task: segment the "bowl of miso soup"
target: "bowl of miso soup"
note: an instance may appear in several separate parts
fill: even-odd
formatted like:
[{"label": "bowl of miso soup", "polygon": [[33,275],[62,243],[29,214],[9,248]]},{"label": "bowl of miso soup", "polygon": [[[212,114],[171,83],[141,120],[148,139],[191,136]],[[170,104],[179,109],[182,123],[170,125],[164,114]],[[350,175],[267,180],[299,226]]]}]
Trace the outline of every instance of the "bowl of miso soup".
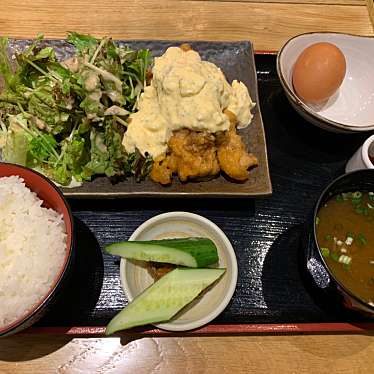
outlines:
[{"label": "bowl of miso soup", "polygon": [[317,202],[314,212],[313,238],[312,243],[316,257],[323,269],[319,276],[319,280],[325,287],[338,293],[346,307],[363,312],[367,315],[374,317],[374,170],[366,169],[346,174],[334,180],[324,191]]}]

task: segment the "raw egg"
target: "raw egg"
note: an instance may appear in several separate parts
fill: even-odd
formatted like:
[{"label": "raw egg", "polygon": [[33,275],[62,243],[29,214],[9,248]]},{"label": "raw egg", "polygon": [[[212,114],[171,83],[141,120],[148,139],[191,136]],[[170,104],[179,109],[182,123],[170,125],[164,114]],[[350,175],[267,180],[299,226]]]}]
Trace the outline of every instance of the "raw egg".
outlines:
[{"label": "raw egg", "polygon": [[297,94],[303,101],[315,104],[324,102],[336,92],[342,83],[346,72],[346,63],[345,58],[340,49],[333,44],[325,42],[319,42],[308,47],[301,53],[297,59],[293,69],[293,86]]}]

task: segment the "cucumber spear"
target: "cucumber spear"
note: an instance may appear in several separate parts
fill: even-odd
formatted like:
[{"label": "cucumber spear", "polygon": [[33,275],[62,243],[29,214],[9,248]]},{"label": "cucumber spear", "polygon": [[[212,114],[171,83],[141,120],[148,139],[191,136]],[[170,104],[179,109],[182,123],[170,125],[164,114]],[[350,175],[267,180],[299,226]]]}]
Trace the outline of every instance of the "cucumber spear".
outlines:
[{"label": "cucumber spear", "polygon": [[127,259],[167,263],[194,268],[206,267],[215,263],[219,260],[216,246],[212,240],[205,238],[179,238],[177,239],[171,239],[144,241],[130,241],[115,243],[110,245],[105,248],[106,252],[113,255],[117,255]]}]

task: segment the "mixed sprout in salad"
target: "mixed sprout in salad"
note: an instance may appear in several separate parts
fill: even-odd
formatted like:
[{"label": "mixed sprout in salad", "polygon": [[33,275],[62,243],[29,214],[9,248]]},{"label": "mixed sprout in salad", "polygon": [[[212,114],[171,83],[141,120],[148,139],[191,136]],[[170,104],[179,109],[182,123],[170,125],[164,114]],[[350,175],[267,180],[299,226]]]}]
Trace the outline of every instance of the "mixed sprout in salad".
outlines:
[{"label": "mixed sprout in salad", "polygon": [[11,59],[8,54],[8,40],[0,37],[0,72],[3,87],[0,91],[0,141],[1,157],[4,161],[17,163],[38,170],[59,184],[66,186],[76,182],[89,181],[95,175],[102,174],[115,179],[133,175],[139,180],[145,177],[152,167],[152,159],[142,157],[138,151],[128,155],[123,149],[122,138],[126,128],[128,115],[136,110],[137,101],[146,84],[147,76],[152,60],[149,50],[133,50],[126,46],[118,46],[109,38],[98,39],[91,36],[73,32],[68,34],[67,41],[75,46],[77,53],[66,61],[58,61],[53,47],[43,45],[43,37],[39,37],[25,50]]}]

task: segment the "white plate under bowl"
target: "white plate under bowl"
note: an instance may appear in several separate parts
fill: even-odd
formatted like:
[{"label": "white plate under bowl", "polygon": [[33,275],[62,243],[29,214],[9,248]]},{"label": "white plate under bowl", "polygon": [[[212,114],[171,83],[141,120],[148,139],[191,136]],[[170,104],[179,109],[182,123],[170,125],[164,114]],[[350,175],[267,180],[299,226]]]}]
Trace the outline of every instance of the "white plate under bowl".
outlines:
[{"label": "white plate under bowl", "polygon": [[[212,267],[226,268],[226,272],[220,280],[201,297],[197,299],[190,304],[170,322],[157,324],[155,326],[162,329],[172,331],[184,331],[198,328],[210,322],[223,311],[230,301],[235,290],[237,281],[237,262],[234,250],[229,240],[219,227],[204,217],[186,212],[171,212],[156,216],[143,223],[131,236],[129,240],[150,240],[183,237],[206,237],[212,240],[218,249],[219,263]],[[139,263],[121,259],[120,272],[122,286],[127,297],[130,301],[154,282],[146,268]]]},{"label": "white plate under bowl", "polygon": [[[357,132],[374,130],[374,38],[337,33],[308,33],[299,35],[289,40],[278,53],[277,60],[277,70],[281,83],[292,106],[306,119],[316,125],[327,130],[337,132]],[[336,45],[344,54],[346,61],[346,74],[342,84],[337,93],[321,106],[317,106],[302,102],[293,89],[292,78],[293,67],[298,57],[305,48],[317,42],[329,42]]]}]

